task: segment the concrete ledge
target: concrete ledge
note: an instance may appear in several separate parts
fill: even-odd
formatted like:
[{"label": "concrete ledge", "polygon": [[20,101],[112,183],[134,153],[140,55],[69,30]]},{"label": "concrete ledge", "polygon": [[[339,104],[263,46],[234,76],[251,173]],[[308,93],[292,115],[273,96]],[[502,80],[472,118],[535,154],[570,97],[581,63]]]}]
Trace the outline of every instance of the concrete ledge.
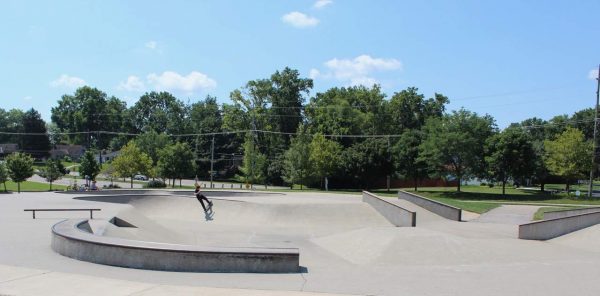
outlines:
[{"label": "concrete ledge", "polygon": [[458,208],[433,200],[414,194],[405,191],[399,190],[398,193],[398,198],[406,200],[415,204],[442,217],[452,220],[457,221],[461,221],[462,217],[462,209]]},{"label": "concrete ledge", "polygon": [[519,225],[519,239],[536,240],[548,240],[560,236],[600,223],[600,212],[596,212],[590,213],[566,217],[540,221]]},{"label": "concrete ledge", "polygon": [[577,215],[591,213],[600,212],[600,207],[590,207],[592,208],[573,209],[569,209],[544,213],[544,220],[562,218]]},{"label": "concrete ledge", "polygon": [[363,191],[362,196],[362,201],[368,203],[391,223],[396,226],[405,227],[416,227],[416,213],[412,212],[392,203],[373,194],[367,191]]},{"label": "concrete ledge", "polygon": [[299,262],[299,250],[295,248],[241,248],[207,247],[138,241],[93,235],[89,230],[88,220],[70,219],[55,224],[52,228],[52,249],[62,255],[84,261],[114,266],[165,271],[196,272],[233,272],[256,273],[295,273],[300,271]]}]

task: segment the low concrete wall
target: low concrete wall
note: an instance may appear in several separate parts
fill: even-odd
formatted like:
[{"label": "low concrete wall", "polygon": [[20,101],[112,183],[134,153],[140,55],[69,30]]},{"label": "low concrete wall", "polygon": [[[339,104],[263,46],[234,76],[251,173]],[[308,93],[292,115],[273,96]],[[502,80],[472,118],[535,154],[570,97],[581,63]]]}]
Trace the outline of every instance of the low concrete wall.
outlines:
[{"label": "low concrete wall", "polygon": [[364,190],[362,196],[362,201],[368,203],[391,223],[396,226],[405,227],[416,227],[416,213],[412,212],[392,203],[373,194]]},{"label": "low concrete wall", "polygon": [[98,236],[86,231],[87,220],[73,219],[57,223],[52,228],[52,249],[62,255],[79,260],[108,265],[133,268],[168,271],[195,272],[233,272],[256,273],[294,273],[299,272],[299,250],[295,248],[234,248],[206,247],[137,241],[118,238]]},{"label": "low concrete wall", "polygon": [[399,190],[398,193],[398,198],[406,200],[415,204],[436,214],[442,217],[452,220],[457,221],[461,221],[462,215],[462,209],[458,208],[436,201],[414,194],[405,191]]},{"label": "low concrete wall", "polygon": [[590,213],[548,220],[544,220],[525,224],[519,225],[519,239],[538,240],[547,240],[585,228],[600,223],[600,212],[596,212],[594,213]]},{"label": "low concrete wall", "polygon": [[592,207],[592,208],[570,209],[558,211],[548,212],[544,213],[544,220],[562,218],[577,215],[591,213],[600,212],[600,207]]}]

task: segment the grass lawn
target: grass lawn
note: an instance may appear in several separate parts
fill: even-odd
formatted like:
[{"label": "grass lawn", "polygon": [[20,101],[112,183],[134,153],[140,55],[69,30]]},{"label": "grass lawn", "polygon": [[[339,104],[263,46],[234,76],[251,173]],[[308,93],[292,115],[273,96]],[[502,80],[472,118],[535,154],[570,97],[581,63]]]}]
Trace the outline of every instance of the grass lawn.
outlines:
[{"label": "grass lawn", "polygon": [[[21,183],[21,191],[36,192],[45,191],[49,191],[49,184],[34,182],[26,181]],[[6,184],[6,189],[9,191],[17,192],[17,184],[9,180]],[[52,186],[53,191],[56,190],[65,190],[66,186],[54,184]],[[3,184],[0,184],[0,190],[4,192],[4,188]]]},{"label": "grass lawn", "polygon": [[569,196],[565,193],[561,193],[553,194],[546,192],[510,188],[506,187],[506,195],[502,197],[501,188],[497,187],[490,188],[486,186],[461,186],[461,192],[456,192],[456,187],[429,187],[419,188],[418,193],[411,189],[406,189],[407,191],[421,195],[469,211],[480,213],[488,211],[502,204],[538,204],[542,203],[551,204],[563,204],[567,206],[580,205],[600,205],[600,199],[587,199],[583,195],[576,199],[574,195]]}]

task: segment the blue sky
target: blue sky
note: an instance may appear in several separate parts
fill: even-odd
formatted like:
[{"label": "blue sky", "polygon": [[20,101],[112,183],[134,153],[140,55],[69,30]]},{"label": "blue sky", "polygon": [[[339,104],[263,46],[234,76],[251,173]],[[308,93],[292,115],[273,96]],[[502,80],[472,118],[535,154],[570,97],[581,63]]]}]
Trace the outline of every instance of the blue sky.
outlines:
[{"label": "blue sky", "polygon": [[50,109],[62,95],[83,84],[91,85],[133,104],[145,90],[168,90],[184,101],[195,102],[209,94],[217,96],[219,102],[229,102],[229,92],[253,79],[264,78],[286,66],[298,69],[304,77],[314,77],[314,93],[332,87],[378,82],[389,96],[409,86],[417,86],[427,97],[438,91],[450,97],[450,110],[463,107],[482,114],[487,113],[495,117],[499,127],[534,116],[548,119],[557,114],[567,114],[594,105],[596,82],[590,77],[600,62],[600,25],[597,14],[600,9],[600,1],[345,1],[341,0],[239,1],[8,1],[0,2],[0,108],[38,109],[47,120],[50,116]]}]

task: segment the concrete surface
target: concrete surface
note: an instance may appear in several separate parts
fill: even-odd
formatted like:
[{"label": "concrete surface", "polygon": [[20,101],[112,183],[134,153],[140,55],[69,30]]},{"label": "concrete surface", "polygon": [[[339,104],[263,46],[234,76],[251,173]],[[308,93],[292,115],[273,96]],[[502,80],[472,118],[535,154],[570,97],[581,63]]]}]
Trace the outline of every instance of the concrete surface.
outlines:
[{"label": "concrete surface", "polygon": [[[283,295],[304,292],[373,295],[599,295],[600,288],[600,227],[594,226],[548,241],[519,240],[516,221],[502,221],[500,216],[514,220],[510,213],[513,209],[523,220],[538,207],[519,209],[508,207],[501,213],[468,222],[450,221],[406,201],[394,199],[407,209],[417,213],[417,227],[395,227],[356,195],[313,193],[288,193],[280,195],[215,196],[214,216],[206,217],[198,203],[192,196],[180,196],[167,199],[154,196],[129,202],[102,202],[101,197],[93,196],[86,200],[70,195],[51,193],[25,193],[19,194],[0,194],[0,295],[118,295],[199,294],[212,289],[233,289],[243,295],[261,292]],[[112,233],[107,229],[105,235],[133,236],[151,240],[155,237],[167,238],[200,245],[267,246],[295,247],[300,249],[300,263],[305,269],[298,274],[198,273],[154,271],[115,267],[84,262],[62,256],[52,251],[50,227],[65,218],[86,218],[86,213],[68,212],[46,213],[43,218],[34,220],[22,209],[31,207],[97,207],[102,209],[96,218],[100,223],[91,226],[99,231],[103,221],[118,215],[127,217],[131,214],[151,225],[150,229]],[[214,295],[234,295],[219,290]]]},{"label": "concrete surface", "polygon": [[399,227],[416,227],[416,213],[407,210],[396,204],[394,204],[392,200],[386,199],[381,198],[376,195],[366,191],[362,191],[362,201],[372,206],[376,210],[392,224]]},{"label": "concrete surface", "polygon": [[525,224],[519,226],[519,239],[536,240],[546,240],[554,238],[579,230],[595,225],[600,223],[600,212],[594,212],[583,214],[558,218],[547,220],[543,220]]},{"label": "concrete surface", "polygon": [[462,210],[458,208],[448,205],[414,194],[405,191],[399,190],[398,193],[398,198],[401,199],[406,200],[432,212],[442,217],[455,221],[462,221]]}]

